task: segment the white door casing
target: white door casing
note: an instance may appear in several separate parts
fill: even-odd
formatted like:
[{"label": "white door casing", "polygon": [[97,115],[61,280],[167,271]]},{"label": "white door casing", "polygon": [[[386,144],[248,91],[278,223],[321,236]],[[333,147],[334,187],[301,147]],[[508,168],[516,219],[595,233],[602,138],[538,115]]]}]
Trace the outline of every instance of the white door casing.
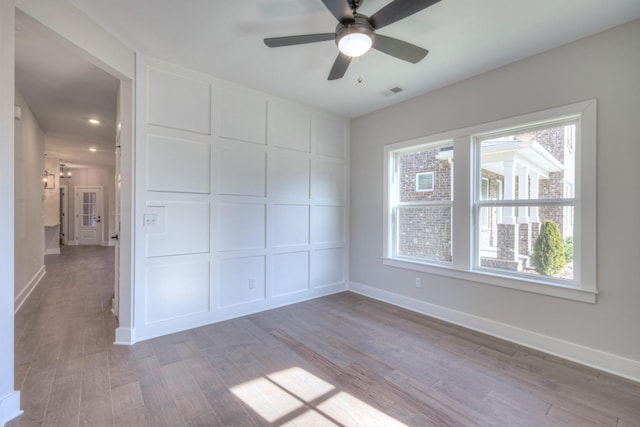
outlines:
[{"label": "white door casing", "polygon": [[60,236],[61,244],[66,245],[69,239],[68,208],[68,185],[60,185]]}]

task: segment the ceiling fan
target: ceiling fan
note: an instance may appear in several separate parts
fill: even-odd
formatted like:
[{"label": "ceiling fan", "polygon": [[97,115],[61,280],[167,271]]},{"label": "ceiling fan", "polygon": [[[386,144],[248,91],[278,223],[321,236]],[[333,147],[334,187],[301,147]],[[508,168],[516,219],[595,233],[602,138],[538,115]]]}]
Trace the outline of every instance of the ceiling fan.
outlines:
[{"label": "ceiling fan", "polygon": [[340,51],[328,76],[328,80],[335,80],[343,77],[353,57],[363,56],[371,47],[394,57],[416,64],[428,54],[427,50],[407,42],[375,33],[377,30],[414,14],[440,1],[441,0],[395,0],[385,6],[370,17],[356,12],[364,0],[321,0],[327,8],[339,22],[334,32],[269,38],[264,39],[264,43],[269,47],[280,47],[334,40]]}]

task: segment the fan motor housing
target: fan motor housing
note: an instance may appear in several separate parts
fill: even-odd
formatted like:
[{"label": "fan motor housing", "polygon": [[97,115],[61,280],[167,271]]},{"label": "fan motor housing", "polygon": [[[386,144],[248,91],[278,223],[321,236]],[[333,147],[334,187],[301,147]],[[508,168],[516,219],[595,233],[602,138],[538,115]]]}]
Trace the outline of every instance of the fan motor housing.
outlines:
[{"label": "fan motor housing", "polygon": [[366,16],[359,14],[354,14],[354,20],[346,19],[339,23],[336,28],[336,35],[335,42],[337,46],[340,40],[345,36],[351,33],[361,33],[367,35],[372,41],[373,45],[375,42],[375,31],[369,22]]}]

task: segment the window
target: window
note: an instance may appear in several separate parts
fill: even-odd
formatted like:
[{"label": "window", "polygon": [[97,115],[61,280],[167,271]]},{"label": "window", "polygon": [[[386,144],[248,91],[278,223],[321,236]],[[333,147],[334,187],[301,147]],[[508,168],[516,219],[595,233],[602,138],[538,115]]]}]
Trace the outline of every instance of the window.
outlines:
[{"label": "window", "polygon": [[451,252],[452,162],[449,155],[452,151],[451,141],[448,142],[415,146],[407,150],[397,150],[393,156],[393,178],[396,184],[393,193],[394,238],[393,242],[394,252],[397,257],[435,262],[451,262]]},{"label": "window", "polygon": [[[566,195],[565,186],[575,181],[575,158],[565,135],[572,134],[577,124],[577,116],[530,126],[526,125],[501,132],[473,136],[473,143],[479,163],[476,174],[482,181],[475,203],[475,211],[481,225],[478,236],[474,261],[476,268],[535,275],[551,276],[560,280],[573,281],[573,260],[566,260],[564,247],[573,237],[573,210],[575,199]],[[504,198],[499,201],[488,195],[489,180],[505,182]],[[546,237],[539,238],[544,228],[552,231],[559,244],[551,244]],[[501,219],[498,223],[495,219],[499,210]]]},{"label": "window", "polygon": [[416,192],[433,191],[434,189],[434,172],[423,172],[416,174]]},{"label": "window", "polygon": [[[595,131],[596,101],[588,101],[414,140],[388,145],[385,149],[387,162],[385,200],[386,205],[384,264],[393,266],[593,303],[597,292],[595,280]],[[537,237],[551,232],[556,243],[552,245]],[[560,262],[548,262],[558,258],[565,258]],[[454,156],[457,166],[454,172]]]}]

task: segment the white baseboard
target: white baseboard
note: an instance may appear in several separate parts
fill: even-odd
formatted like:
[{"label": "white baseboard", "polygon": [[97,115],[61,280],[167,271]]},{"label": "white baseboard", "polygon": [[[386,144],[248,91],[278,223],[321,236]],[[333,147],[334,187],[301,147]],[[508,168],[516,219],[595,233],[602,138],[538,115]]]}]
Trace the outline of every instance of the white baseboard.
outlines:
[{"label": "white baseboard", "polygon": [[115,338],[114,345],[127,345],[129,346],[135,344],[136,340],[135,339],[135,329],[131,328],[126,328],[118,327],[115,331]]},{"label": "white baseboard", "polygon": [[0,397],[0,426],[4,426],[6,423],[22,414],[23,412],[20,408],[20,391],[13,391],[13,392],[3,397]]},{"label": "white baseboard", "polygon": [[553,337],[473,315],[398,294],[372,287],[356,282],[350,282],[349,287],[350,291],[442,320],[509,341],[607,372],[635,381],[640,382],[640,361],[627,358]]},{"label": "white baseboard", "polygon": [[14,304],[14,313],[17,313],[18,311],[29,296],[37,286],[46,273],[46,267],[43,265],[33,278],[29,282],[21,292],[15,297]]},{"label": "white baseboard", "polygon": [[101,244],[101,246],[109,246],[107,247],[115,246],[115,241],[111,240],[107,241],[103,241]]},{"label": "white baseboard", "polygon": [[47,250],[46,248],[44,255],[57,255],[61,254],[61,252],[60,248],[48,248]]}]

